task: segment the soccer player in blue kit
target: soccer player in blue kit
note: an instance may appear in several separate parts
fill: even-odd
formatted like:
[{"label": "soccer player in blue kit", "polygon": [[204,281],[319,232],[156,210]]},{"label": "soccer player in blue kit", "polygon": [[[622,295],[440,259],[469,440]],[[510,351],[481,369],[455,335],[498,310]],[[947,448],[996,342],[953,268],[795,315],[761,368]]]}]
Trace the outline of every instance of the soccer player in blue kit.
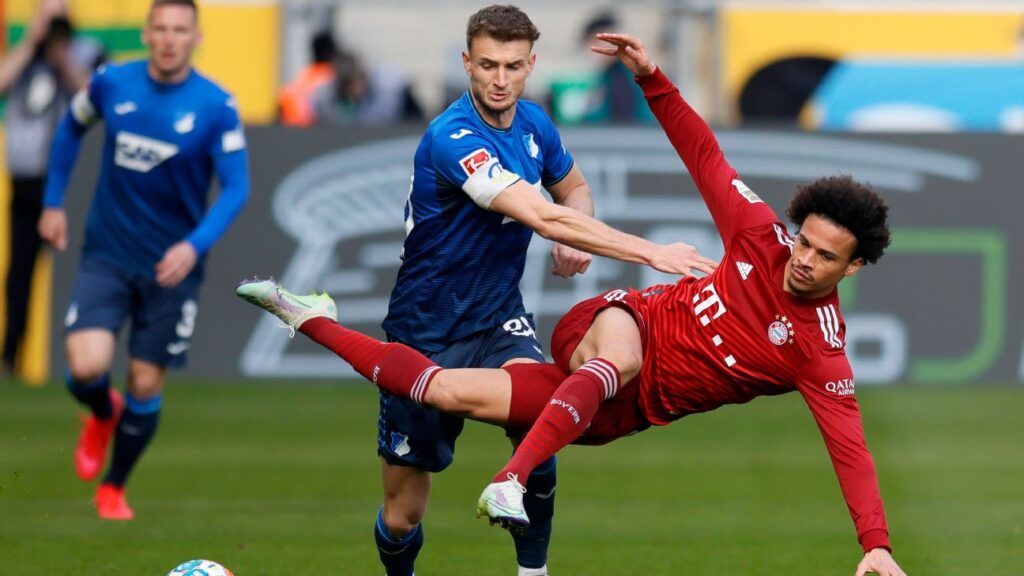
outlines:
[{"label": "soccer player in blue kit", "polygon": [[[659,245],[616,230],[592,218],[593,207],[589,186],[563,145],[556,127],[539,106],[520,97],[536,60],[531,47],[540,35],[528,17],[516,7],[492,5],[469,18],[463,64],[470,81],[469,91],[431,122],[415,154],[413,181],[405,210],[406,232],[402,263],[383,326],[390,340],[410,345],[444,367],[496,368],[510,364],[545,360],[530,315],[525,311],[518,286],[523,274],[527,249],[534,231],[554,242],[552,273],[565,277],[586,271],[594,254],[647,265],[667,273],[688,274],[694,269],[710,273],[716,265],[685,244]],[[379,554],[389,576],[410,576],[424,537],[422,523],[431,486],[431,473],[443,471],[452,461],[455,440],[463,428],[463,419],[422,408],[409,400],[381,392],[378,442],[385,497],[374,528]],[[555,463],[553,457],[530,475],[526,507],[533,523],[525,533],[514,535],[520,576],[547,575],[546,563],[555,493]],[[550,202],[539,192],[543,185],[555,202]]]},{"label": "soccer player in blue kit", "polygon": [[[104,465],[111,438],[115,441],[110,466],[96,492],[95,502],[100,518],[125,521],[135,516],[124,496],[125,481],[157,429],[166,369],[184,366],[194,327],[204,257],[242,209],[249,191],[248,164],[244,133],[232,96],[191,67],[192,54],[200,40],[197,8],[192,0],[153,0],[143,32],[149,59],[99,69],[87,88],[77,94],[54,139],[39,231],[42,237],[60,251],[67,247],[67,218],[61,204],[84,133],[95,121],[104,120],[105,136],[99,179],[88,217],[81,263],[66,314],[67,388],[76,399],[90,409],[75,451],[75,471],[85,482],[96,478]],[[117,333],[129,317],[131,326],[126,396],[111,388],[110,375]],[[207,210],[207,196],[215,174],[221,189],[218,199]]]}]

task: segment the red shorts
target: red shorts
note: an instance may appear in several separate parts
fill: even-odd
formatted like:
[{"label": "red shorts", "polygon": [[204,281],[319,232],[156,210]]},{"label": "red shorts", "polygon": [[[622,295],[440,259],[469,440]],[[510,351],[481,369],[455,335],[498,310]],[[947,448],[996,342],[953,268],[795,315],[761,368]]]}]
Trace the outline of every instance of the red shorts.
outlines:
[{"label": "red shorts", "polygon": [[[510,420],[507,429],[512,436],[524,433],[547,405],[554,392],[570,372],[569,363],[573,352],[589,328],[598,312],[609,307],[618,307],[630,312],[641,326],[642,333],[643,318],[635,293],[618,290],[614,290],[579,303],[561,318],[552,335],[551,349],[556,364],[541,368],[528,364],[511,365],[505,368],[513,378],[513,410],[515,421]],[[573,444],[600,445],[645,429],[651,425],[643,416],[638,405],[639,379],[624,384],[614,397],[602,403],[589,427]]]}]

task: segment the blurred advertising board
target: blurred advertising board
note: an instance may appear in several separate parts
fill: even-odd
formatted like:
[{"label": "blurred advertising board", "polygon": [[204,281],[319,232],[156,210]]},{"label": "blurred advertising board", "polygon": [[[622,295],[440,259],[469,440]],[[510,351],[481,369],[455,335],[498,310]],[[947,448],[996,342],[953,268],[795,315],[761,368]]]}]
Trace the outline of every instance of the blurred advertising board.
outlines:
[{"label": "blurred advertising board", "polygon": [[[746,183],[781,215],[795,186],[823,175],[846,173],[873,184],[890,202],[894,242],[884,259],[841,284],[843,308],[848,327],[847,347],[859,380],[864,383],[925,383],[1024,382],[1024,298],[1016,288],[1024,283],[1024,231],[1018,223],[1024,204],[1020,189],[1024,141],[1005,135],[808,134],[788,131],[721,131],[722,147]],[[201,376],[247,376],[282,380],[353,375],[342,361],[301,338],[290,339],[274,318],[236,299],[233,286],[244,277],[273,275],[294,292],[327,289],[338,301],[343,322],[378,336],[396,273],[404,232],[403,211],[420,128],[377,131],[249,128],[253,191],[246,210],[209,258],[187,374]],[[562,137],[592,186],[598,217],[621,229],[662,242],[683,240],[718,259],[724,251],[705,207],[662,131],[651,126],[565,129]],[[537,316],[540,338],[546,343],[555,322],[574,303],[608,288],[647,285],[672,279],[638,266],[597,258],[587,274],[567,281],[550,275],[548,242],[535,236],[522,286],[528,309]],[[84,149],[69,197],[72,246],[56,259],[53,334],[58,335],[81,241],[84,212],[95,178],[99,141],[94,137]],[[52,355],[55,374],[63,372],[62,340],[54,338]]]}]

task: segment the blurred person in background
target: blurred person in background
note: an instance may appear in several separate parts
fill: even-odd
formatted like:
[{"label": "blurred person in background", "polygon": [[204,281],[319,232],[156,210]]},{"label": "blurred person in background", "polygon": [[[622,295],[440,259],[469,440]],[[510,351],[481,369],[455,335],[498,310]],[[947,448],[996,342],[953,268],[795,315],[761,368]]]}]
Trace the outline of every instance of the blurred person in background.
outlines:
[{"label": "blurred person in background", "polygon": [[324,84],[316,89],[312,97],[316,123],[371,126],[418,122],[423,123],[425,115],[413,92],[410,80],[400,70],[386,66],[369,64],[353,52],[341,50],[334,59],[335,77],[333,82]]},{"label": "blurred person in background", "polygon": [[59,122],[73,94],[87,83],[88,73],[76,64],[72,51],[73,30],[63,0],[42,0],[19,43],[0,60],[0,93],[7,99],[4,111],[7,169],[11,179],[10,232],[9,240],[10,256],[5,289],[7,314],[3,344],[2,370],[13,374],[26,327],[33,273],[42,241],[36,227],[42,208],[43,193],[51,143]]},{"label": "blurred person in background", "polygon": [[323,30],[313,36],[310,43],[311,63],[297,74],[295,78],[281,89],[278,96],[280,119],[282,125],[303,127],[312,126],[318,122],[318,117],[315,100],[319,92],[332,89],[337,75],[335,65],[335,60],[339,52],[332,34],[329,30]]},{"label": "blurred person in background", "polygon": [[[156,432],[162,407],[163,389],[167,369],[184,367],[195,326],[205,256],[243,208],[249,189],[246,141],[233,96],[192,68],[192,56],[201,39],[194,0],[153,0],[142,34],[149,58],[100,68],[75,96],[54,138],[39,227],[41,237],[61,252],[67,248],[67,217],[61,205],[86,131],[102,119],[105,130],[100,172],[87,222],[81,260],[65,317],[68,391],[92,412],[85,421],[74,455],[75,471],[83,481],[95,480],[106,462],[109,444],[114,443],[110,465],[94,496],[99,518],[127,521],[135,516],[124,495],[127,479]],[[129,362],[125,397],[112,388],[110,372],[114,358],[117,334],[130,319]],[[215,175],[219,183],[220,195],[208,208],[208,194]]]},{"label": "blurred person in background", "polygon": [[615,123],[622,124],[653,121],[653,117],[645,102],[642,92],[634,83],[632,74],[619,60],[595,59],[589,48],[598,33],[609,32],[618,28],[618,19],[614,12],[604,9],[589,19],[580,33],[580,45],[590,60],[588,71],[554,80],[551,87],[551,107],[556,120],[567,123]]}]

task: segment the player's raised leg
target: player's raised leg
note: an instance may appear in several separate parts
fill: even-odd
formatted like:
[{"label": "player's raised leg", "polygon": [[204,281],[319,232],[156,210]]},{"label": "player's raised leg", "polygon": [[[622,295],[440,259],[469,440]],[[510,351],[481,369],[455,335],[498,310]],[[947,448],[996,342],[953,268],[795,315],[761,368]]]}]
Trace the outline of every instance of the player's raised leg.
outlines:
[{"label": "player's raised leg", "polygon": [[525,490],[519,480],[526,478],[539,466],[581,435],[591,423],[602,402],[613,397],[624,382],[629,382],[637,375],[642,364],[643,352],[639,330],[632,315],[621,308],[607,308],[598,314],[574,353],[570,365],[576,369],[556,390],[508,463],[484,490],[478,500],[478,514],[488,516],[492,524],[515,530],[529,525],[522,498]]},{"label": "player's raised leg", "polygon": [[362,376],[387,392],[443,412],[503,426],[508,417],[511,382],[507,371],[495,369],[468,369],[444,370],[420,353],[403,344],[382,342],[336,323],[337,307],[327,294],[295,295],[273,281],[253,279],[241,282],[235,294],[275,315],[289,327],[300,332],[334,352],[350,364]]}]

